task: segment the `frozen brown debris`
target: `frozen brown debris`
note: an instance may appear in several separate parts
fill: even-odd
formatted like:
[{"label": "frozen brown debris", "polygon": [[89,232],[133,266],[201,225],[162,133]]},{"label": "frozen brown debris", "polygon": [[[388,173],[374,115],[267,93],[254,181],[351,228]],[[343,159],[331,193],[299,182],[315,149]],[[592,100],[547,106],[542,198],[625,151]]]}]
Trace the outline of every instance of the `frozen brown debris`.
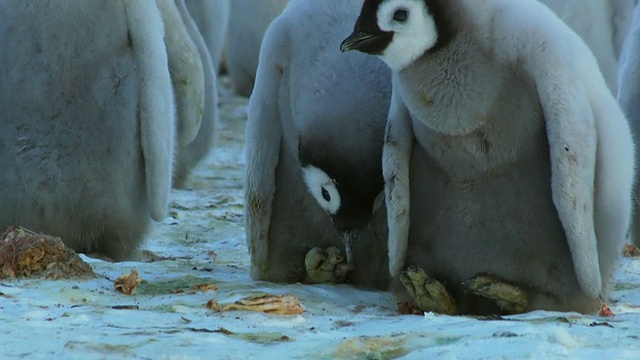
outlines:
[{"label": "frozen brown debris", "polygon": [[611,309],[605,304],[602,304],[600,309],[599,312],[599,316],[608,317],[614,317],[615,315]]},{"label": "frozen brown debris", "polygon": [[629,244],[625,244],[624,249],[624,256],[629,257],[640,257],[640,249],[637,247],[633,245]]},{"label": "frozen brown debris", "polygon": [[197,285],[193,285],[192,288],[194,290],[199,290],[203,292],[212,291],[218,290],[218,286],[214,284],[195,284]]},{"label": "frozen brown debris", "polygon": [[296,296],[291,294],[277,295],[266,294],[259,296],[242,298],[239,300],[231,304],[225,305],[218,304],[217,300],[211,300],[207,303],[207,307],[212,310],[218,312],[226,311],[243,310],[262,312],[278,315],[294,315],[303,313],[304,309],[300,301]]},{"label": "frozen brown debris", "polygon": [[131,295],[134,289],[140,284],[141,280],[138,273],[136,269],[132,269],[130,273],[121,275],[118,279],[115,280],[115,290],[121,292],[126,295]]},{"label": "frozen brown debris", "polygon": [[36,233],[21,227],[16,228],[10,227],[0,237],[0,279],[10,278],[43,277],[49,279],[64,279],[82,277],[94,277],[95,274],[90,266],[86,263],[72,250],[64,245],[59,237]]}]

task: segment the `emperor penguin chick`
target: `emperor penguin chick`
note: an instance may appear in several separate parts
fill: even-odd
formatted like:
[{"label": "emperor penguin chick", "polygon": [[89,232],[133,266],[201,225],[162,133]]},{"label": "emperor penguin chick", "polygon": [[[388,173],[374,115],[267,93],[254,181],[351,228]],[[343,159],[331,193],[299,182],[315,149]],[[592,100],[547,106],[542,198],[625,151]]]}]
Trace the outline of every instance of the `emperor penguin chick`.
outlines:
[{"label": "emperor penguin chick", "polygon": [[213,63],[214,70],[217,74],[220,69],[227,31],[230,12],[230,0],[186,0],[186,4],[190,14],[197,26],[202,36],[207,47]]},{"label": "emperor penguin chick", "polygon": [[46,0],[31,2],[1,0],[0,5],[0,97],[0,196],[0,227],[20,225],[35,231],[59,236],[69,246],[78,252],[100,252],[116,260],[132,258],[152,220],[163,221],[167,210],[171,181],[174,137],[174,103],[165,47],[162,18],[154,1],[118,1]]},{"label": "emperor penguin chick", "polygon": [[[605,295],[629,224],[634,166],[634,146],[626,120],[607,87],[595,59],[583,41],[548,9],[535,0],[365,0],[352,34],[340,45],[343,51],[354,49],[380,57],[392,70],[392,97],[382,157],[388,215],[391,276],[398,276],[405,263],[422,268],[426,274],[446,284],[462,313],[502,313],[541,309],[595,312]],[[529,297],[512,309],[502,309],[503,300],[495,292],[483,297],[474,292],[490,283],[492,279],[516,287]],[[420,278],[410,274],[400,279]]]},{"label": "emperor penguin chick", "polygon": [[[617,97],[619,103],[628,120],[633,133],[636,139],[640,139],[640,6],[637,6],[634,12],[632,27],[624,43],[624,47],[620,61],[619,82],[619,87]],[[631,231],[631,237],[636,245],[640,247],[640,183],[637,178],[638,174],[636,173],[633,202],[635,209],[632,222]]]},{"label": "emperor penguin chick", "polygon": [[266,30],[273,19],[279,15],[287,4],[288,0],[232,0],[230,6],[230,20],[228,26],[226,48],[226,65],[236,93],[243,96],[250,96],[254,85],[261,43]]},{"label": "emperor penguin chick", "polygon": [[[347,278],[351,283],[374,287],[386,287],[389,281],[386,242],[386,213],[383,205],[376,206],[375,199],[383,190],[381,162],[384,128],[390,97],[390,70],[378,59],[356,53],[343,56],[336,46],[351,26],[351,19],[356,16],[360,5],[350,1],[336,0],[315,1],[293,0],[268,29],[261,50],[255,89],[250,99],[246,136],[246,228],[252,262],[251,271],[252,278],[280,282],[299,282],[304,276],[305,254],[315,247],[346,249],[346,257],[354,266]],[[318,257],[310,257],[306,264],[319,264]],[[327,257],[336,258],[334,251],[327,251]]]}]

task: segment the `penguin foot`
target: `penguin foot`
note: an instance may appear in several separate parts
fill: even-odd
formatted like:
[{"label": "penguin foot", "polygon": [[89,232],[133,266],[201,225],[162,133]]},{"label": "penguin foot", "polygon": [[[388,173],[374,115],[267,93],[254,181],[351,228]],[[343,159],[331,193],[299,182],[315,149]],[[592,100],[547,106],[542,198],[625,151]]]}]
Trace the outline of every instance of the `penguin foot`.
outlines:
[{"label": "penguin foot", "polygon": [[414,300],[417,306],[423,311],[451,315],[456,313],[456,306],[451,296],[442,283],[430,277],[420,268],[412,266],[400,274],[399,278],[409,294]]},{"label": "penguin foot", "polygon": [[347,275],[352,268],[347,262],[340,249],[334,247],[330,247],[326,249],[315,247],[308,252],[305,258],[305,266],[307,274],[307,280],[311,283],[341,283],[345,281]]},{"label": "penguin foot", "polygon": [[464,291],[468,292],[481,297],[495,301],[496,305],[506,314],[511,314],[522,313],[526,311],[528,307],[529,299],[528,294],[520,288],[514,285],[483,275],[464,281],[462,284]]}]

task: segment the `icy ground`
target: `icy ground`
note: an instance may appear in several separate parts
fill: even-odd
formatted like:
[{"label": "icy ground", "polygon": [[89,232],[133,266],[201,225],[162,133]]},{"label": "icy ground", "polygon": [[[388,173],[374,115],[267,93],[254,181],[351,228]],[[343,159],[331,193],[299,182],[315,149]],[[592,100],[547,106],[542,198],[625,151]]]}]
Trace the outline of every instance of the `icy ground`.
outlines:
[{"label": "icy ground", "polygon": [[[188,190],[172,190],[171,217],[155,228],[146,241],[147,261],[112,263],[85,257],[100,277],[91,280],[51,281],[34,279],[0,282],[0,358],[5,359],[100,359],[104,358],[179,359],[430,359],[559,358],[640,359],[640,258],[625,258],[617,275],[611,308],[616,317],[586,316],[574,313],[535,312],[499,320],[484,320],[428,314],[424,316],[398,315],[394,300],[389,293],[361,291],[346,285],[283,285],[252,281],[249,276],[249,259],[242,222],[243,133],[246,117],[246,99],[222,96],[223,114],[217,148],[191,177]],[[300,315],[273,315],[244,311],[214,313],[205,306],[210,299],[225,303],[260,293],[280,294],[293,293],[300,299],[306,311]],[[144,282],[129,296],[114,292],[113,280],[135,268]],[[193,291],[190,286],[203,283],[218,285],[217,291]]]}]

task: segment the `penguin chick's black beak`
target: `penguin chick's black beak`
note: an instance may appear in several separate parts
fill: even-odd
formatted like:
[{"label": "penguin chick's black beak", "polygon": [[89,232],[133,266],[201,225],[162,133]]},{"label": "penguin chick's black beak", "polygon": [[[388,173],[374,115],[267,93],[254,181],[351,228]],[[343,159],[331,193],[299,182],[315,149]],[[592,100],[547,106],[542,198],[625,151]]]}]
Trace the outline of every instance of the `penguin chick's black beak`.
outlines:
[{"label": "penguin chick's black beak", "polygon": [[352,50],[360,50],[364,48],[369,47],[382,36],[379,34],[372,34],[361,32],[354,32],[342,42],[340,46],[340,52],[346,52]]},{"label": "penguin chick's black beak", "polygon": [[363,30],[361,27],[356,29],[353,33],[342,42],[340,48],[341,52],[347,52],[345,51],[355,50],[372,55],[380,55],[385,49],[391,41],[393,37],[393,32],[388,32],[380,31],[375,29],[371,30]]}]

